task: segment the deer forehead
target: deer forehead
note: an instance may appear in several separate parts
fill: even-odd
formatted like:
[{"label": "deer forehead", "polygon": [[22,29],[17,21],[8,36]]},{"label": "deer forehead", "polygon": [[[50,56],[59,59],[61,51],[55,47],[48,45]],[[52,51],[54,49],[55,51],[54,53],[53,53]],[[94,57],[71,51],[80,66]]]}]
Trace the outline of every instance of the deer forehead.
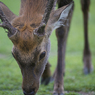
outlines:
[{"label": "deer forehead", "polygon": [[39,27],[40,24],[42,19],[42,15],[36,16],[38,15],[34,16],[32,15],[30,19],[30,20],[26,17],[25,16],[21,16],[16,18],[12,21],[12,25],[19,30],[19,32],[20,36],[18,40],[15,42],[18,42],[14,44],[17,45],[21,48],[24,49],[22,48],[27,47],[27,49],[33,48],[34,47],[38,45],[39,41],[39,39],[38,38],[34,36],[33,31],[34,30],[38,27]]},{"label": "deer forehead", "polygon": [[22,29],[23,26],[27,26],[27,27],[31,26],[31,28],[35,28],[38,27],[41,22],[43,15],[41,14],[33,13],[35,14],[31,14],[31,16],[27,16],[27,14],[24,14],[14,19],[13,18],[12,24],[14,27],[19,26],[21,26]]},{"label": "deer forehead", "polygon": [[14,46],[12,52],[16,57],[18,62],[26,64],[27,63],[36,62],[37,60],[37,58],[38,60],[40,55],[43,51],[47,51],[46,50],[44,46],[45,45],[38,45],[36,48],[36,46],[30,49],[31,50],[26,50],[25,48],[21,49],[22,48],[18,46]]},{"label": "deer forehead", "polygon": [[[38,39],[34,38],[30,38],[32,37],[30,36],[32,34],[30,32],[30,35],[29,34],[27,35],[28,34],[22,35],[20,36],[24,36],[24,37],[20,37],[18,43],[14,45],[20,52],[23,52],[22,54],[22,56],[24,52],[25,54],[26,52],[26,56],[28,52],[28,55],[30,51],[30,53],[34,52],[35,54],[36,51],[40,51],[45,50],[44,45],[44,43],[42,42],[37,41],[40,39],[36,38]],[[27,37],[28,35],[30,37]],[[25,36],[26,36],[26,37],[25,37]]]}]

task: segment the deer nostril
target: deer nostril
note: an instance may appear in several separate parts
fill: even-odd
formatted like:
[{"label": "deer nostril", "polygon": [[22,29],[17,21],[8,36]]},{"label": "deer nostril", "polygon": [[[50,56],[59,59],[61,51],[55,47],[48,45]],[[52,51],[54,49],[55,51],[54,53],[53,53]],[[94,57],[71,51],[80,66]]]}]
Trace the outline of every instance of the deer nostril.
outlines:
[{"label": "deer nostril", "polygon": [[32,92],[28,93],[25,91],[23,91],[24,95],[35,95],[35,91],[33,89]]}]

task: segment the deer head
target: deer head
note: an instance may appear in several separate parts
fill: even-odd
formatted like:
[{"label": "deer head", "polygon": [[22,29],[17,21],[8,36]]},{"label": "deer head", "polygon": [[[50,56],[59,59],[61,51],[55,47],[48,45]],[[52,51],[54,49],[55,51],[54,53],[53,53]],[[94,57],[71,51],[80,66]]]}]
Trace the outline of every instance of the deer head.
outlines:
[{"label": "deer head", "polygon": [[12,53],[18,64],[21,70],[23,78],[22,87],[23,91],[25,95],[35,95],[39,87],[39,81],[42,74],[45,68],[49,54],[50,50],[50,44],[49,37],[53,30],[60,27],[65,25],[65,21],[66,21],[71,8],[73,6],[73,2],[68,5],[63,7],[59,9],[54,11],[53,8],[56,2],[57,1],[51,0],[21,0],[21,6],[19,16],[17,16],[10,11],[4,4],[0,2],[0,19],[2,20],[2,24],[1,22],[0,26],[8,30],[8,35],[9,39],[13,42],[13,48]]}]

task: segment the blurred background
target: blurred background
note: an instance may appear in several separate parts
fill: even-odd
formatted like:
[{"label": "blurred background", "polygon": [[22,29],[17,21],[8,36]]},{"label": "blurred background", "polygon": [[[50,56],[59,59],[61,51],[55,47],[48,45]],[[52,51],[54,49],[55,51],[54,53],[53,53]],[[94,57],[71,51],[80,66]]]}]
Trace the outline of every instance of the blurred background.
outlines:
[{"label": "blurred background", "polygon": [[[70,92],[65,95],[86,95],[95,95],[94,93],[95,91],[95,71],[89,75],[84,76],[86,75],[83,74],[83,52],[84,42],[83,22],[83,18],[80,4],[80,0],[74,0],[75,2],[75,7],[73,16],[70,30],[67,42],[66,55],[66,71],[64,79],[64,85],[65,91]],[[4,29],[0,27],[0,95],[23,95],[21,90],[21,86],[22,78],[20,70],[17,64],[12,56],[11,52],[13,44],[12,43],[7,36],[7,34]],[[91,0],[91,3],[89,15],[89,39],[90,47],[92,55],[92,62],[95,69],[95,0]],[[57,61],[57,40],[55,34],[55,30],[50,37],[51,43],[51,50],[50,54],[49,61],[51,63],[51,67],[52,75],[56,67]],[[9,9],[17,15],[19,14],[20,4],[20,0],[0,0],[2,2],[6,5],[7,5]],[[41,85],[37,95],[51,95],[51,94],[53,90],[53,83],[51,83],[47,86]]]}]

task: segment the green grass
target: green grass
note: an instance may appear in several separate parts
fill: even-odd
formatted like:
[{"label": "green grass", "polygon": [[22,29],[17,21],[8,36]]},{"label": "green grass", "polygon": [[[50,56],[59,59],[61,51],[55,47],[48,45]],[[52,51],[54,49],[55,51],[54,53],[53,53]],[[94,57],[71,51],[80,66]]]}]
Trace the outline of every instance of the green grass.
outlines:
[{"label": "green grass", "polygon": [[[83,69],[83,64],[82,60],[84,43],[83,38],[83,21],[81,9],[80,4],[80,0],[74,0],[75,2],[75,8],[72,20],[71,27],[68,38],[66,52],[66,74],[64,78],[64,88],[66,92],[70,92],[65,95],[84,95],[88,93],[88,95],[95,95],[93,92],[95,92],[95,71],[89,75],[84,76],[82,71]],[[13,58],[11,54],[12,46],[12,42],[8,39],[7,35],[3,29],[1,27],[0,29],[0,95],[24,95],[22,94],[21,85],[22,79],[20,70],[17,64]],[[95,66],[95,27],[95,0],[91,0],[90,14],[89,19],[89,37],[90,47],[92,54],[92,62],[95,69]],[[51,39],[51,51],[50,55],[49,60],[52,66],[51,68],[52,74],[56,66],[57,60],[57,42],[55,34],[55,32],[53,32],[50,39]],[[20,0],[8,0],[10,1],[4,0],[0,0],[2,1],[15,13],[18,15],[20,6]],[[49,86],[40,85],[39,91],[38,91],[37,95],[52,95],[53,87],[53,82],[48,85]]]}]

